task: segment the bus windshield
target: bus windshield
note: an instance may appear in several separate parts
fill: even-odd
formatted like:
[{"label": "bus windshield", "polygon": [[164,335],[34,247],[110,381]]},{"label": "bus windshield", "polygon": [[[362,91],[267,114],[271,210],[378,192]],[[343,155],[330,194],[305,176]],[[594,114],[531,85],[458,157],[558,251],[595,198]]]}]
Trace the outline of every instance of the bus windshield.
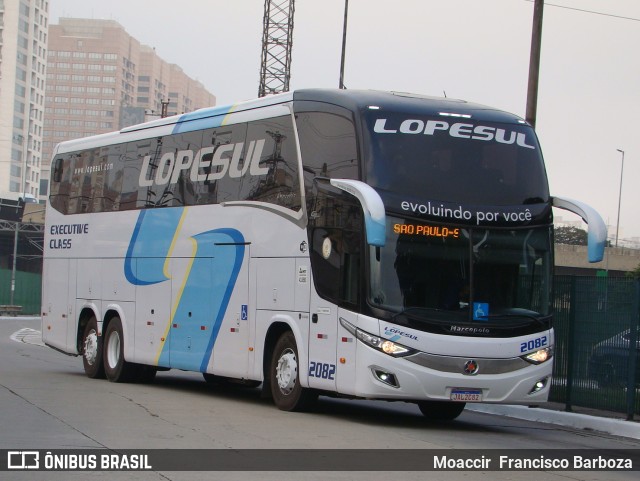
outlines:
[{"label": "bus windshield", "polygon": [[397,113],[380,110],[368,110],[365,115],[365,122],[370,140],[370,150],[366,166],[366,183],[379,190],[402,192],[406,196],[419,197],[442,201],[453,201],[464,204],[479,204],[499,206],[549,202],[548,185],[541,152],[532,128],[523,123],[503,124],[466,118],[423,116],[412,113]]},{"label": "bus windshield", "polygon": [[387,222],[386,245],[382,248],[371,247],[369,303],[390,313],[410,313],[412,318],[453,323],[488,323],[506,326],[538,321],[550,314],[550,278],[552,269],[551,234],[549,226],[508,230],[432,225],[389,216]]}]

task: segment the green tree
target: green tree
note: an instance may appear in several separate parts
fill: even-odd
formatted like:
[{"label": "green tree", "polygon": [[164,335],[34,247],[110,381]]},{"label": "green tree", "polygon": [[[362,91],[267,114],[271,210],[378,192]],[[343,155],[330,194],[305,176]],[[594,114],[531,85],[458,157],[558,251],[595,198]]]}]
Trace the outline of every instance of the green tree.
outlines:
[{"label": "green tree", "polygon": [[587,231],[582,229],[570,226],[560,226],[555,228],[555,242],[559,244],[578,245],[587,245],[587,241],[588,237]]}]

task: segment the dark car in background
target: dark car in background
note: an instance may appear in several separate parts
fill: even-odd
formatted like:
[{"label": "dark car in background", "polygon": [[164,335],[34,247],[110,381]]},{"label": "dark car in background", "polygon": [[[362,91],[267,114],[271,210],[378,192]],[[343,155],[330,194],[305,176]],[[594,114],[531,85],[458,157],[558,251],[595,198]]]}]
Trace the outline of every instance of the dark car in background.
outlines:
[{"label": "dark car in background", "polygon": [[[631,340],[632,330],[628,329],[620,333],[595,345],[590,356],[588,363],[588,371],[590,379],[595,379],[598,383],[599,387],[622,387],[628,385],[629,366],[631,351]],[[636,358],[635,367],[635,383],[640,385],[640,328],[636,331],[635,354]]]}]

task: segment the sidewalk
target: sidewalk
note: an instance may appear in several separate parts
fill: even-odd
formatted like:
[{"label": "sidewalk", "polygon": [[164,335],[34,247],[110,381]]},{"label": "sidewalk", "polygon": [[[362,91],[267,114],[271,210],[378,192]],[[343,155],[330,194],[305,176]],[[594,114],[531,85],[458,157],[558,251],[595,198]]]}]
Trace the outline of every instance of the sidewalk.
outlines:
[{"label": "sidewalk", "polygon": [[611,417],[611,414],[596,411],[592,414],[588,414],[563,411],[564,406],[556,403],[550,403],[542,407],[531,408],[526,406],[482,404],[467,404],[466,408],[472,411],[510,417],[537,422],[566,426],[572,428],[599,432],[636,439],[640,439],[640,422]]}]

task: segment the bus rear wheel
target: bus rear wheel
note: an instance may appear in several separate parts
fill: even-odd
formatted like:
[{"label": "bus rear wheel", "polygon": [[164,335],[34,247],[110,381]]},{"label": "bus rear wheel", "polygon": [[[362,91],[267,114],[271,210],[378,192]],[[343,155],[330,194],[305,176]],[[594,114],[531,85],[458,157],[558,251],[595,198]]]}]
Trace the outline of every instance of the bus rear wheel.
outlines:
[{"label": "bus rear wheel", "polygon": [[458,417],[464,409],[466,403],[443,401],[419,401],[417,404],[420,410],[425,417],[430,420],[451,421]]},{"label": "bus rear wheel", "polygon": [[97,319],[93,315],[89,320],[84,329],[81,346],[84,371],[87,377],[96,379],[105,378],[105,373],[103,363],[103,346],[102,337],[98,336]]},{"label": "bus rear wheel", "polygon": [[104,346],[103,351],[104,369],[107,379],[112,382],[128,382],[134,379],[137,374],[136,366],[124,360],[124,340],[121,321],[119,317],[113,317],[109,323],[104,335]]},{"label": "bus rear wheel", "polygon": [[272,396],[275,404],[280,410],[287,411],[303,411],[311,408],[318,396],[317,392],[307,388],[304,388],[300,385],[299,374],[300,367],[297,347],[293,333],[290,330],[281,335],[276,344],[273,353],[270,365],[270,377],[269,375]]}]

